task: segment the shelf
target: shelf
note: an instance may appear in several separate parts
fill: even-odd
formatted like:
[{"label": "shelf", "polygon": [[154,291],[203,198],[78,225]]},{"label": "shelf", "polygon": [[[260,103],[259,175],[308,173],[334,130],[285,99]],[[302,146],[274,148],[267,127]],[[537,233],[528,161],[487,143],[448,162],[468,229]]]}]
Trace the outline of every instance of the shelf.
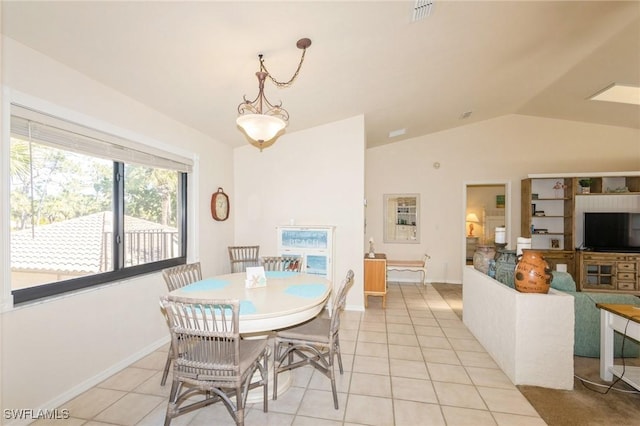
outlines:
[{"label": "shelf", "polygon": [[586,197],[590,196],[617,195],[615,196],[622,195],[636,195],[636,196],[640,195],[640,192],[601,192],[597,193],[586,193],[588,194],[578,193],[574,195],[579,197],[586,196]]}]

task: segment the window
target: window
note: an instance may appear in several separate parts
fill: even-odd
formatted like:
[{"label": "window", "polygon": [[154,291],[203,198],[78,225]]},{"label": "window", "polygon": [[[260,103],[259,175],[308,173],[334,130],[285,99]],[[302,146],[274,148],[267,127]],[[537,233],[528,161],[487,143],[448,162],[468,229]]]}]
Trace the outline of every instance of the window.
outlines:
[{"label": "window", "polygon": [[163,269],[186,261],[186,192],[189,161],[106,134],[17,106],[12,106],[10,153],[10,186],[11,287],[15,304]]}]

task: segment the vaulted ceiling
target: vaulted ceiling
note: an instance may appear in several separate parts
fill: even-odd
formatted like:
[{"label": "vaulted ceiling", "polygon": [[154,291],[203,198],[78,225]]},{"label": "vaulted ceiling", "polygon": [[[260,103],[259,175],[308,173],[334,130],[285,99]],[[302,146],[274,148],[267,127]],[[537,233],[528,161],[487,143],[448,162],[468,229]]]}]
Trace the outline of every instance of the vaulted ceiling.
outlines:
[{"label": "vaulted ceiling", "polygon": [[[290,116],[289,133],[364,113],[369,148],[508,114],[520,114],[640,128],[640,106],[588,100],[590,96],[614,82],[640,86],[640,1],[529,1],[434,1],[429,17],[413,22],[414,2],[400,1],[257,1],[142,2],[90,1],[67,2],[2,1],[2,32],[7,36],[81,72],[102,83],[224,143],[237,147],[247,142],[235,126],[236,109],[245,94],[249,99],[257,95],[258,54],[262,52],[268,69],[277,80],[288,81],[297,66],[301,52],[294,44],[305,36],[312,40],[299,76],[292,86],[283,90],[267,82],[265,93],[272,102],[282,101]],[[405,133],[390,139],[389,132],[405,129]]]}]

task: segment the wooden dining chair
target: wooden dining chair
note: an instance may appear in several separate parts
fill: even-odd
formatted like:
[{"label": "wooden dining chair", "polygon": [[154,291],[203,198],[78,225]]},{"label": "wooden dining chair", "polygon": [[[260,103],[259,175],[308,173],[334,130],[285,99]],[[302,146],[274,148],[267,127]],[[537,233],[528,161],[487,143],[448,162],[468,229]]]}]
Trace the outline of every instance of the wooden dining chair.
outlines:
[{"label": "wooden dining chair", "polygon": [[301,257],[297,256],[265,256],[261,258],[261,265],[264,267],[265,271],[283,271],[300,272],[302,267],[302,261]]},{"label": "wooden dining chair", "polygon": [[[168,288],[169,292],[185,286],[194,282],[202,280],[201,266],[199,262],[195,262],[195,263],[180,265],[173,267],[167,268],[162,271],[162,275]],[[164,386],[166,382],[173,358],[173,352],[170,347],[167,357],[161,381],[161,385]]]},{"label": "wooden dining chair", "polygon": [[[246,400],[249,390],[263,387],[263,411],[268,412],[268,370],[267,361],[270,351],[267,339],[241,339],[239,332],[239,300],[191,299],[168,295],[161,297],[161,303],[167,313],[169,319],[174,357],[173,379],[165,419],[164,426],[169,426],[172,419],[185,413],[222,401],[234,420],[237,426],[244,425]],[[201,393],[204,399],[193,397]]]},{"label": "wooden dining chair", "polygon": [[340,374],[344,374],[341,356],[339,338],[340,318],[345,306],[347,293],[353,284],[354,278],[354,272],[350,269],[340,286],[337,294],[333,299],[330,319],[320,315],[300,325],[280,330],[276,333],[274,343],[274,368],[273,399],[277,400],[277,379],[279,373],[297,368],[306,365],[311,365],[328,377],[331,381],[335,409],[338,409],[338,403],[334,369],[334,358],[337,357]]},{"label": "wooden dining chair", "polygon": [[259,245],[253,246],[228,246],[228,251],[230,260],[231,272],[234,273],[246,271],[246,267],[256,266],[260,266],[259,249]]}]

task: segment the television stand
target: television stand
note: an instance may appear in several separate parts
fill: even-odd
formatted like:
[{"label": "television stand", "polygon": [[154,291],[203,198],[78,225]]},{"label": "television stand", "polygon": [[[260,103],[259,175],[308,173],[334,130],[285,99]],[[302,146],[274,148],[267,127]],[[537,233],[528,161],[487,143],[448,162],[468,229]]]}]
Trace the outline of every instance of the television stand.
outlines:
[{"label": "television stand", "polygon": [[578,286],[580,291],[591,291],[613,293],[619,293],[640,295],[640,285],[639,281],[640,267],[640,253],[619,251],[613,252],[587,251],[580,251],[578,254]]}]

